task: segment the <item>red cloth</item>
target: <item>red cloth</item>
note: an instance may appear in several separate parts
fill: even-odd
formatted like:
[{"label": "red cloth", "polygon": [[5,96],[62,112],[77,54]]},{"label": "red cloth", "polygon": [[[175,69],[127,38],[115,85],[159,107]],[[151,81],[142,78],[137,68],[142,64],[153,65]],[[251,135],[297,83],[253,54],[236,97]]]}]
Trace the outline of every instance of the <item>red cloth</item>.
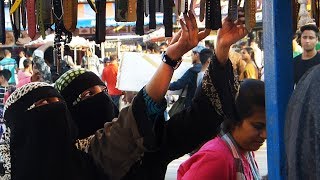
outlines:
[{"label": "red cloth", "polygon": [[116,87],[117,80],[118,68],[118,64],[111,63],[104,67],[104,69],[102,75],[102,80],[107,83],[106,84],[108,89],[108,94],[111,95],[121,95],[122,93],[122,91],[118,90]]},{"label": "red cloth", "polygon": [[[212,140],[208,142],[196,153],[188,159],[188,160],[181,164],[178,170],[178,180],[236,180],[236,168],[234,162],[234,158],[226,143],[219,137],[217,137]],[[249,163],[242,154],[242,161],[244,168],[244,173],[247,179],[253,179],[251,172]]]}]

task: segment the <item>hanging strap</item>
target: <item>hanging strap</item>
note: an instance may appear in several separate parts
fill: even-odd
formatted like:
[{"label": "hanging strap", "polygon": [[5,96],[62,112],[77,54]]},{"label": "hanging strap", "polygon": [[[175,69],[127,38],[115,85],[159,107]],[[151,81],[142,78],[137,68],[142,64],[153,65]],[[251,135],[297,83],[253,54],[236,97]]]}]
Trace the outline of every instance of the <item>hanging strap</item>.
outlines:
[{"label": "hanging strap", "polygon": [[27,18],[28,30],[28,34],[31,39],[33,39],[35,37],[36,33],[36,23],[35,6],[35,0],[25,0],[27,1],[26,5],[27,11]]},{"label": "hanging strap", "polygon": [[186,13],[188,12],[188,7],[189,3],[188,5],[188,0],[185,0],[184,4],[184,8],[183,12]]},{"label": "hanging strap", "polygon": [[94,3],[94,0],[87,0],[88,3],[92,10],[96,13],[97,11],[97,9]]},{"label": "hanging strap", "polygon": [[149,1],[151,0],[144,0],[144,11],[146,18],[149,14],[150,8],[149,5]]},{"label": "hanging strap", "polygon": [[63,18],[64,14],[63,9],[63,5],[62,0],[53,0],[52,2],[53,10],[53,14],[55,18],[55,29],[54,48],[54,67],[55,65],[57,69],[57,73],[60,74],[61,70],[60,64],[61,62],[61,48],[62,34]]},{"label": "hanging strap", "polygon": [[26,11],[26,0],[22,0],[21,7],[21,19],[22,17],[21,21],[23,29],[24,30],[26,30],[27,26],[27,22]]},{"label": "hanging strap", "polygon": [[177,8],[178,16],[182,15],[181,14],[181,10],[182,2],[181,1],[183,0],[177,0]]},{"label": "hanging strap", "polygon": [[206,0],[200,0],[200,13],[199,18],[200,22],[203,22],[205,15],[206,9],[205,11],[206,5]]},{"label": "hanging strap", "polygon": [[1,34],[0,38],[0,42],[1,44],[5,44],[6,39],[5,24],[5,14],[4,10],[5,6],[4,8],[5,5],[3,0],[0,0],[0,34]]},{"label": "hanging strap", "polygon": [[63,20],[64,26],[66,30],[72,32],[76,29],[77,21],[77,16],[78,12],[77,8],[78,4],[78,0],[64,0],[63,3]]},{"label": "hanging strap", "polygon": [[149,0],[149,29],[156,29],[156,7],[155,0]]},{"label": "hanging strap", "polygon": [[13,7],[11,7],[9,12],[11,13],[9,14],[13,14],[15,11],[16,13],[16,11],[19,7],[22,1],[23,0],[15,0],[12,6]]},{"label": "hanging strap", "polygon": [[[165,27],[165,37],[172,37],[173,29],[173,20],[172,22],[173,15],[172,17],[173,9],[173,1],[171,0],[164,0],[164,14],[163,23]],[[179,1],[180,3],[180,0]]]},{"label": "hanging strap", "polygon": [[[12,14],[10,14],[10,19],[12,26],[13,33],[14,35],[15,41],[19,38],[20,34],[20,12],[18,11],[16,11]],[[11,2],[10,0],[9,2],[9,6],[11,10],[12,4],[13,3],[16,1],[14,0]]]},{"label": "hanging strap", "polygon": [[137,19],[136,9],[137,7],[137,0],[128,0],[128,16],[127,18],[128,22],[135,22]]},{"label": "hanging strap", "polygon": [[228,16],[232,22],[236,21],[238,18],[238,5],[237,7],[238,3],[237,5],[238,1],[237,3],[238,0],[229,0],[228,7]]},{"label": "hanging strap", "polygon": [[95,40],[97,44],[101,44],[100,43],[105,41],[106,31],[105,32],[106,20],[106,0],[99,0],[95,2],[96,4],[97,11],[96,16],[96,30],[95,35],[96,39]]},{"label": "hanging strap", "polygon": [[212,0],[211,7],[212,5],[212,9],[211,11],[213,14],[213,16],[211,16],[211,21],[212,25],[211,29],[213,30],[217,30],[222,27],[222,23],[221,10],[221,5],[220,0]]},{"label": "hanging strap", "polygon": [[160,12],[160,8],[161,0],[155,0],[155,12]]},{"label": "hanging strap", "polygon": [[44,5],[43,6],[44,2],[41,0],[37,0],[36,3],[36,8],[38,13],[37,14],[37,21],[38,21],[37,23],[39,27],[39,30],[43,39],[45,39],[46,36],[45,31],[44,18],[45,14],[43,13]]},{"label": "hanging strap", "polygon": [[164,12],[164,8],[163,3],[164,0],[159,0],[160,5],[159,6],[160,10],[158,11],[162,13]]},{"label": "hanging strap", "polygon": [[144,9],[145,3],[144,5],[144,0],[137,0],[137,6],[136,11],[137,17],[136,26],[135,33],[138,35],[144,35]]},{"label": "hanging strap", "polygon": [[246,0],[245,3],[245,26],[249,33],[255,26],[256,24],[256,16],[255,18],[256,12],[256,0]]}]

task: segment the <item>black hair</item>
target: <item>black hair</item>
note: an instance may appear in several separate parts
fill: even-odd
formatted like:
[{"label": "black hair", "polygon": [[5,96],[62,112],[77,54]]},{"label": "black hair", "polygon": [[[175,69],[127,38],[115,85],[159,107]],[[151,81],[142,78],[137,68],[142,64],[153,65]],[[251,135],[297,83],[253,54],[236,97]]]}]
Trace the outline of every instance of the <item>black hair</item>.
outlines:
[{"label": "black hair", "polygon": [[71,56],[72,54],[71,49],[69,45],[65,45],[64,48],[64,55],[68,55]]},{"label": "black hair", "polygon": [[162,46],[166,46],[167,48],[168,44],[166,42],[162,42],[160,45],[160,48]]},{"label": "black hair", "polygon": [[47,48],[44,53],[44,60],[50,64],[53,64],[54,62],[54,53],[53,55],[54,48],[51,46]]},{"label": "black hair", "polygon": [[31,64],[32,66],[32,61],[28,59],[25,59],[23,62],[23,63],[24,68],[28,68]]},{"label": "black hair", "polygon": [[7,80],[5,81],[9,81],[9,79],[10,79],[12,75],[11,71],[7,69],[4,69],[0,71],[0,76],[2,76]]},{"label": "black hair", "polygon": [[28,51],[27,50],[25,54],[26,56],[27,57],[32,57],[32,52]]},{"label": "black hair", "polygon": [[256,112],[262,109],[264,110],[265,108],[265,87],[264,82],[259,80],[253,79],[244,79],[240,84],[240,88],[237,96],[235,102],[235,106],[237,114],[237,118],[235,119],[229,119],[225,120],[223,128],[224,132],[229,132],[235,128],[236,126],[241,124],[245,118],[247,118],[251,116]]},{"label": "black hair", "polygon": [[214,49],[214,42],[212,41],[205,41],[205,46],[209,48],[210,49]]},{"label": "black hair", "polygon": [[206,63],[209,58],[212,59],[213,53],[214,52],[210,49],[206,48],[202,50],[201,50],[199,54],[201,63],[202,65]]},{"label": "black hair", "polygon": [[246,47],[242,49],[245,50],[246,50],[250,56],[252,61],[254,61],[255,63],[254,50],[250,47]]},{"label": "black hair", "polygon": [[4,52],[5,51],[0,51],[0,60],[1,60],[5,57]]},{"label": "black hair", "polygon": [[300,27],[300,32],[302,33],[306,30],[311,30],[315,32],[318,37],[319,30],[317,26],[313,24],[307,24],[305,25]]},{"label": "black hair", "polygon": [[146,50],[148,50],[148,48],[151,52],[154,51],[156,53],[160,52],[159,51],[159,47],[156,43],[148,41],[147,43],[146,41]]},{"label": "black hair", "polygon": [[305,25],[300,27],[300,34],[301,32],[299,40],[300,41],[299,45],[301,45],[301,35],[304,31],[309,30],[314,31],[317,39],[319,40],[319,31],[318,27],[314,24],[307,24]]}]

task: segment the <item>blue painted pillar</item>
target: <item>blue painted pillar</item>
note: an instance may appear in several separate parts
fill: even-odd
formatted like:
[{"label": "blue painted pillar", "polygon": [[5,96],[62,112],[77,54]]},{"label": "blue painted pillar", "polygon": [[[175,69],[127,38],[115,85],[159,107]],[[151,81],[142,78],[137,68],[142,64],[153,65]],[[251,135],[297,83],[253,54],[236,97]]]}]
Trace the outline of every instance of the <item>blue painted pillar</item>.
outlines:
[{"label": "blue painted pillar", "polygon": [[291,0],[263,0],[263,37],[264,49],[265,71],[266,102],[267,118],[267,144],[268,166],[268,179],[277,180],[285,180],[285,148],[283,138],[285,116],[287,104],[293,89],[293,79],[292,46],[292,12]]}]

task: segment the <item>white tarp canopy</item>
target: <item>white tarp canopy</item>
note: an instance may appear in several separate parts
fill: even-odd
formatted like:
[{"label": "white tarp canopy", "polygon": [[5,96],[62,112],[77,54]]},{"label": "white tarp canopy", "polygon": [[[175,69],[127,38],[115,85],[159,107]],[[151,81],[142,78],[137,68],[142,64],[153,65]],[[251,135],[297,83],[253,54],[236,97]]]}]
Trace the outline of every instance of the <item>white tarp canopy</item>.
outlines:
[{"label": "white tarp canopy", "polygon": [[[77,36],[73,36],[71,42],[67,44],[68,46],[69,44],[70,48],[77,48],[88,47],[92,47],[93,45],[93,43],[86,39],[82,37]],[[26,47],[30,46],[34,46],[38,47],[42,45],[50,42],[53,46],[55,34],[50,34],[46,36],[44,40],[41,35],[38,39],[37,39],[26,44],[23,45]]]},{"label": "white tarp canopy", "polygon": [[[119,71],[117,79],[117,89],[124,91],[139,91],[142,87],[146,85],[156,71],[162,60],[160,54],[149,54],[133,52],[125,52],[121,54],[120,59]],[[181,64],[178,69],[175,70],[173,76],[172,81],[176,81],[178,79],[183,75],[185,71],[191,67],[191,60],[185,59]],[[176,93],[172,92],[170,93],[174,94],[179,94],[178,90]]]}]

